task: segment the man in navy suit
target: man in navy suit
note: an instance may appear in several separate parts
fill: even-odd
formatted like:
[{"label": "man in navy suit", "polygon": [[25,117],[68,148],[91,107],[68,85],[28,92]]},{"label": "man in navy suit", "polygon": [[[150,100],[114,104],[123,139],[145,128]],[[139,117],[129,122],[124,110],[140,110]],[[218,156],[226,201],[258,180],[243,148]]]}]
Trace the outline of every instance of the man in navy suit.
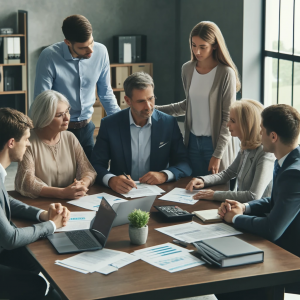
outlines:
[{"label": "man in navy suit", "polygon": [[[107,186],[119,193],[126,193],[136,186],[134,182],[138,180],[142,183],[153,184],[161,184],[168,181],[177,180],[183,177],[190,176],[192,171],[189,162],[186,149],[183,143],[183,139],[176,120],[174,117],[167,115],[154,109],[155,101],[153,80],[149,74],[142,72],[138,72],[129,76],[124,82],[125,100],[129,106],[129,108],[102,119],[100,128],[96,143],[93,151],[91,161],[93,166],[97,172],[97,182]],[[108,172],[108,165],[110,159],[110,169]]]},{"label": "man in navy suit", "polygon": [[[273,188],[271,197],[251,201],[243,204],[233,200],[227,200],[219,207],[219,214],[226,222],[231,223],[238,229],[244,230],[263,237],[271,241],[295,255],[300,256],[300,245],[299,241],[300,227],[300,148],[298,145],[298,141],[300,130],[300,115],[297,110],[290,106],[283,104],[268,106],[262,113],[261,133],[264,151],[274,153],[277,159],[275,162],[273,174]],[[296,292],[291,286],[286,289],[289,292]]]}]

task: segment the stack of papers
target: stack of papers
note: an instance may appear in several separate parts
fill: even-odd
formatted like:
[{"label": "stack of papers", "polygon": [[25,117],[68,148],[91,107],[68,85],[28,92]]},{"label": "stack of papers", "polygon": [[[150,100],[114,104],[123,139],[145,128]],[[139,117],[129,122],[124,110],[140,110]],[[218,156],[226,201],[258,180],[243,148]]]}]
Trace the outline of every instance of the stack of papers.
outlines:
[{"label": "stack of papers", "polygon": [[149,196],[160,195],[164,193],[165,193],[165,191],[157,186],[155,185],[144,184],[139,182],[140,181],[135,181],[137,188],[138,189],[134,188],[126,194],[121,194],[125,197],[130,198],[135,198]]},{"label": "stack of papers", "polygon": [[128,201],[119,197],[116,197],[106,193],[98,193],[100,194],[88,195],[90,196],[85,196],[77,200],[72,200],[67,202],[69,203],[89,210],[98,211],[102,198],[103,196],[111,206],[115,203],[127,202]]},{"label": "stack of papers", "polygon": [[175,188],[171,191],[158,199],[163,200],[169,201],[192,205],[199,201],[192,198],[196,193],[197,195],[198,191],[193,191],[191,192],[187,190],[180,188]]},{"label": "stack of papers", "polygon": [[190,222],[188,223],[155,229],[158,231],[179,240],[184,241],[188,243],[191,243],[202,240],[222,237],[240,234],[243,232],[238,231],[232,227],[225,224],[201,225],[195,222]]},{"label": "stack of papers", "polygon": [[138,257],[144,261],[152,265],[172,273],[194,267],[204,264],[204,262],[198,258],[190,254],[193,250],[188,250],[184,248],[174,245],[170,243],[167,243],[147,248],[133,252],[132,254]]},{"label": "stack of papers", "polygon": [[107,275],[108,274],[116,271],[120,268],[129,264],[139,259],[139,257],[123,252],[114,250],[106,249],[101,250],[84,252],[66,259],[64,260],[56,260],[55,264],[86,274],[96,272]]},{"label": "stack of papers", "polygon": [[93,218],[95,217],[96,213],[95,211],[84,211],[80,212],[70,212],[70,218],[66,226],[58,229],[57,228],[55,232],[71,231],[76,230],[90,229],[90,225]]}]

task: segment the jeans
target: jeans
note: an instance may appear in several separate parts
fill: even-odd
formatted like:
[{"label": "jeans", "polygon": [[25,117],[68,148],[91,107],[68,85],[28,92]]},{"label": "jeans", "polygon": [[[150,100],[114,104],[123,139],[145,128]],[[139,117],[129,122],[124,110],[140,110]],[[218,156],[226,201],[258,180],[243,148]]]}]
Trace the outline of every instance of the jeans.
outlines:
[{"label": "jeans", "polygon": [[94,140],[93,135],[95,127],[94,123],[91,120],[85,127],[78,129],[67,129],[70,131],[76,136],[80,143],[88,159],[90,160],[92,152],[94,145]]},{"label": "jeans", "polygon": [[189,158],[191,163],[192,171],[192,175],[193,177],[200,176],[204,176],[209,174],[208,169],[209,163],[214,151],[212,140],[211,136],[196,136],[192,133],[190,133],[188,149]]}]

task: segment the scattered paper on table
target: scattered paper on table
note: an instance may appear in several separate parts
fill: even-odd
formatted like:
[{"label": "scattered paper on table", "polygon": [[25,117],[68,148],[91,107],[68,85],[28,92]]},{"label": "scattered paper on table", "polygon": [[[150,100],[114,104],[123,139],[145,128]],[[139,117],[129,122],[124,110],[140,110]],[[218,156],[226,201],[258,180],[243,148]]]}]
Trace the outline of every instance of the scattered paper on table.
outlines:
[{"label": "scattered paper on table", "polygon": [[126,194],[122,194],[124,197],[131,198],[145,197],[146,196],[160,195],[165,192],[164,190],[155,185],[144,184],[139,182],[140,181],[135,181],[135,182],[137,186],[137,190],[135,187]]},{"label": "scattered paper on table", "polygon": [[60,262],[61,261],[56,261],[55,264],[69,269],[85,274],[91,273],[90,272],[85,270],[69,266],[70,265],[66,265]]},{"label": "scattered paper on table", "polygon": [[129,254],[125,256],[121,259],[111,264],[111,266],[112,266],[118,269],[136,261],[140,259],[140,258],[130,254]]},{"label": "scattered paper on table", "polygon": [[123,258],[127,253],[119,251],[107,249],[103,249],[101,250],[84,252],[63,260],[58,260],[57,262],[73,267],[81,269],[89,272],[93,272],[119,260]]},{"label": "scattered paper on table", "polygon": [[225,224],[199,225],[201,224],[194,222],[189,222],[187,223],[159,228],[155,229],[160,232],[170,236],[176,239],[190,243],[202,240],[222,237],[240,234],[243,232],[238,231],[232,227]]},{"label": "scattered paper on table", "polygon": [[199,192],[197,191],[193,191],[191,192],[187,190],[180,188],[174,188],[173,190],[161,197],[158,199],[163,200],[170,201],[179,203],[188,204],[192,205],[198,202],[198,200],[194,200],[192,197]]},{"label": "scattered paper on table", "polygon": [[79,230],[90,229],[90,224],[93,218],[95,217],[96,213],[95,211],[84,211],[80,212],[70,212],[70,218],[66,226],[58,229],[57,228],[55,232],[61,232],[68,231]]},{"label": "scattered paper on table", "polygon": [[105,193],[98,193],[100,194],[88,195],[90,196],[85,196],[77,200],[73,200],[66,202],[89,210],[98,211],[100,204],[103,196],[105,198],[111,206],[115,203],[127,202],[127,200]]},{"label": "scattered paper on table", "polygon": [[106,275],[110,274],[110,273],[118,271],[118,268],[114,267],[110,265],[106,265],[106,266],[100,268],[96,270],[96,272]]},{"label": "scattered paper on table", "polygon": [[169,243],[165,243],[160,245],[139,250],[132,253],[134,255],[138,256],[139,258],[152,265],[170,272],[172,273],[194,267],[199,266],[206,263],[194,256],[188,253],[192,251]]}]

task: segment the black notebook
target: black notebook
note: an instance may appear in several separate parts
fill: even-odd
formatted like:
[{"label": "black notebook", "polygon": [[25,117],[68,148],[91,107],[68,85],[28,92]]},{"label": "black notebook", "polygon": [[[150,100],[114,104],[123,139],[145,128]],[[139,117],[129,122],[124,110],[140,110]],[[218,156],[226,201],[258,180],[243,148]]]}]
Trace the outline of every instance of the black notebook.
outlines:
[{"label": "black notebook", "polygon": [[263,262],[264,258],[264,252],[260,249],[236,237],[229,236],[221,238],[209,239],[193,243],[201,257],[205,261],[210,264],[216,265],[220,267],[228,267]]}]

